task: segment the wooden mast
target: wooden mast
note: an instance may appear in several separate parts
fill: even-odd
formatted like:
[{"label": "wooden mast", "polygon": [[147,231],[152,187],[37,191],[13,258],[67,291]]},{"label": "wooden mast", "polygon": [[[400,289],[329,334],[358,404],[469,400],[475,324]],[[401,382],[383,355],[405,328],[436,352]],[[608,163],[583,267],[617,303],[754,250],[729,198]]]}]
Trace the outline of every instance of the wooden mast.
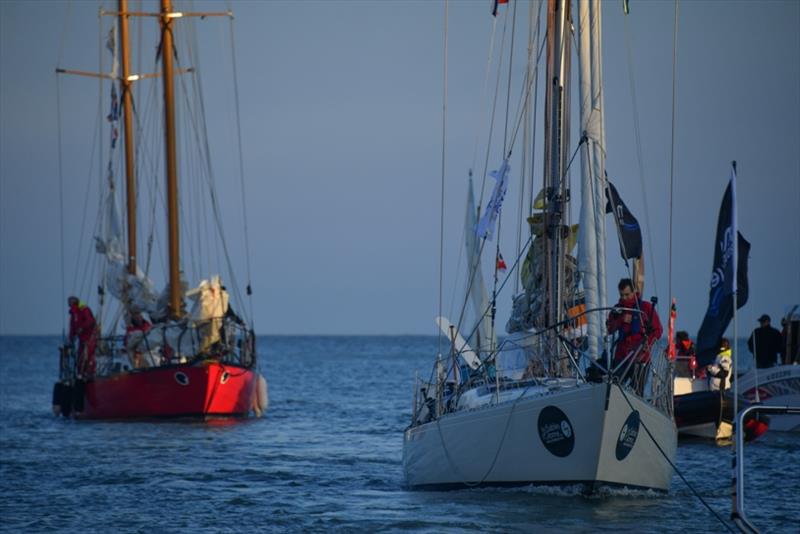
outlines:
[{"label": "wooden mast", "polygon": [[167,184],[167,207],[169,255],[169,285],[170,291],[169,310],[171,319],[179,319],[182,313],[182,299],[180,278],[179,257],[178,195],[177,182],[177,164],[175,130],[173,61],[172,7],[170,0],[161,0],[161,52],[163,71],[163,87],[165,122],[165,141]]},{"label": "wooden mast", "polygon": [[123,115],[125,150],[126,181],[127,217],[128,247],[128,273],[136,275],[137,265],[136,208],[136,190],[134,162],[135,158],[133,139],[133,119],[130,73],[130,58],[128,24],[127,7],[127,0],[119,0],[119,31],[122,75],[120,80]]}]

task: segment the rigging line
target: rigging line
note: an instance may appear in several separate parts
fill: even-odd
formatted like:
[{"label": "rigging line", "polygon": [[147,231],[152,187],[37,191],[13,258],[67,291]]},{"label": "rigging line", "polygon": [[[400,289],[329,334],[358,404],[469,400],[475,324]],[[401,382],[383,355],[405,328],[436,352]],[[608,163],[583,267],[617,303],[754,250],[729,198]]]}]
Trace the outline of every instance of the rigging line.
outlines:
[{"label": "rigging line", "polygon": [[[534,147],[529,144],[531,136],[536,134],[532,130],[535,126],[535,122],[531,122],[532,111],[536,108],[535,98],[532,106],[529,98],[531,85],[536,83],[538,76],[538,58],[534,63],[534,47],[538,39],[538,30],[539,14],[542,3],[540,1],[535,11],[533,1],[529,5],[529,24],[526,72],[525,83],[523,87],[524,95],[520,116],[524,117],[520,182],[520,188],[518,208],[516,250],[517,256],[521,251],[523,230],[527,217],[525,210],[526,185],[530,176],[531,189],[533,185],[533,170],[528,160],[534,158]],[[514,295],[519,294],[520,277],[516,277],[514,287]],[[512,140],[513,146],[516,136],[518,130],[515,130]]]},{"label": "rigging line", "polygon": [[[497,291],[500,294],[510,278],[516,269],[522,256],[520,252],[512,266],[508,271],[503,281]],[[562,180],[570,168],[584,141],[582,139],[576,147],[571,157],[562,174]],[[476,325],[470,333],[465,339],[471,338],[475,333],[481,321],[491,309],[491,302],[490,306],[486,309],[484,311]],[[521,250],[526,250],[533,240],[533,236],[530,235]],[[481,247],[481,253],[486,240],[484,237]],[[456,352],[462,352],[465,348],[463,344],[460,349]]]},{"label": "rigging line", "polygon": [[57,59],[56,68],[60,67],[63,55],[65,38],[70,21],[72,9],[72,2],[67,2],[66,13],[64,17],[64,23],[59,40],[58,54]]},{"label": "rigging line", "polygon": [[[518,211],[516,231],[516,245],[515,254],[519,255],[521,251],[523,230],[523,224],[526,218],[524,215],[524,203],[527,173],[528,166],[527,161],[528,157],[527,144],[530,124],[526,113],[526,124],[523,133],[523,149],[521,154],[520,173],[520,190],[517,209]],[[516,277],[514,285],[514,295],[519,294],[520,277]]]},{"label": "rigging line", "polygon": [[[506,105],[504,129],[503,150],[503,155],[507,154],[508,123],[509,115],[512,72],[515,39],[516,19],[516,11],[518,3],[515,0],[513,4],[512,24],[512,28],[510,42],[510,54],[508,66],[507,92],[506,99]],[[498,245],[499,243],[499,236],[498,238]]]},{"label": "rigging line", "polygon": [[[500,247],[502,216],[502,209],[498,214],[498,220],[496,248],[496,255],[494,261],[494,270],[493,291],[491,305],[491,320],[490,325],[491,329],[490,348],[493,352],[495,350],[496,334],[495,328],[496,308],[498,273],[498,262],[497,260],[500,254]],[[521,254],[521,251],[517,257],[519,258]]]},{"label": "rigging line", "polygon": [[[643,421],[640,418],[640,423],[658,450],[686,485],[702,503],[729,532],[735,532],[724,520],[703,498],[684,476],[675,464],[669,458]],[[614,382],[628,405],[634,411],[636,411],[619,382]]]},{"label": "rigging line", "polygon": [[[448,317],[452,316],[453,308],[454,310],[456,296],[458,292],[457,290],[459,283],[461,262],[464,255],[466,239],[466,233],[469,229],[463,228],[459,242],[463,246],[459,246],[459,253],[455,271],[456,275],[454,280],[450,303],[448,309]],[[472,172],[470,171],[469,175],[472,176]]]},{"label": "rigging line", "polygon": [[[449,1],[445,0],[444,9],[444,32],[443,55],[443,90],[442,113],[442,139],[441,172],[440,211],[439,269],[438,302],[439,316],[442,316],[443,269],[444,253],[443,255],[444,243],[444,225],[445,191],[446,155],[446,126],[448,67],[448,19]],[[441,355],[442,337],[442,329],[437,327],[437,352]]]},{"label": "rigging line", "polygon": [[[64,220],[63,168],[62,145],[61,97],[60,92],[60,76],[56,73],[57,132],[58,136],[57,148],[58,166],[59,215],[60,255],[61,291],[59,300],[59,304],[55,309],[61,309],[61,303],[66,295],[65,282]],[[65,338],[66,326],[66,319],[63,313],[61,314],[62,326],[62,338]]]},{"label": "rigging line", "polygon": [[653,267],[653,274],[654,294],[658,294],[658,287],[654,256],[654,243],[652,239],[652,234],[650,229],[649,210],[644,180],[644,168],[642,152],[638,107],[636,96],[635,82],[633,68],[631,33],[627,15],[624,19],[629,80],[634,120],[634,133],[641,190],[645,217],[648,242],[648,248],[651,264]]},{"label": "rigging line", "polygon": [[[500,56],[497,73],[497,80],[494,94],[485,161],[482,176],[478,208],[482,206],[491,147],[496,110],[503,63],[507,22],[510,10],[506,10],[501,41]],[[460,314],[457,329],[461,327],[475,274],[480,265],[480,260],[485,242],[485,237],[481,244],[476,265],[470,268],[470,276],[464,301]],[[490,51],[487,66],[483,99],[485,96],[492,56],[496,26],[496,17],[494,17],[493,22]],[[506,115],[506,124],[504,128],[504,145],[506,145],[508,117],[508,105],[510,98],[511,60],[509,66],[509,79]],[[484,316],[476,318],[476,325],[480,325]],[[503,157],[507,157],[504,146]],[[512,42],[514,31],[512,27]],[[512,43],[512,58],[513,56],[513,41]],[[515,18],[511,26],[515,25]],[[476,151],[477,149],[477,135],[476,137]]]},{"label": "rigging line", "polygon": [[[251,266],[248,223],[243,160],[239,94],[234,32],[233,19],[231,16],[229,22],[233,73],[234,91],[238,148],[239,169],[240,173],[241,195],[245,246],[248,283],[246,292],[248,296],[251,321],[254,316],[253,311],[253,302],[251,284],[252,280],[251,273]],[[233,9],[228,1],[229,11]]]},{"label": "rigging line", "polygon": [[[525,96],[525,104],[523,108],[527,105],[529,100],[531,87],[534,87],[534,110],[536,110],[536,99],[538,96],[538,86],[537,86],[539,67],[542,55],[545,48],[547,38],[545,35],[542,40],[537,56],[536,63],[534,69],[533,77],[526,81],[528,85]],[[524,112],[522,112],[518,116],[510,144],[512,147],[515,143],[515,141],[522,123]],[[534,128],[535,126],[535,117],[534,119]]]},{"label": "rigging line", "polygon": [[[207,242],[213,243],[214,249],[214,255],[209,249],[206,259],[206,272],[212,272],[212,260],[214,269],[222,273],[222,266],[219,260],[222,256],[220,252],[218,240],[213,239],[212,233],[208,231],[208,217],[202,217],[203,223],[202,227]],[[191,32],[192,41],[195,45],[194,47],[188,46],[191,63],[195,65],[198,72],[202,72],[199,55],[195,52],[198,50],[196,33],[194,23],[188,27]],[[198,76],[192,79],[193,96],[196,101],[203,102],[201,90],[203,88]],[[207,213],[207,199],[203,193],[198,180],[196,189],[198,201],[197,206],[202,206],[202,213]],[[205,116],[198,112],[195,118],[195,122],[203,125],[203,128],[207,130],[207,126],[205,123]],[[202,153],[201,144],[198,139],[197,146],[198,160],[202,162],[204,154]],[[208,172],[212,173],[210,157],[210,150],[209,150],[207,162],[208,168]],[[220,31],[220,48],[222,48],[222,34]],[[214,177],[208,176],[207,179]],[[236,293],[232,296],[236,297]]]},{"label": "rigging line", "polygon": [[[488,90],[488,85],[491,69],[491,65],[493,57],[494,43],[496,33],[497,21],[497,17],[492,17],[492,29],[490,37],[490,43],[482,92],[480,100],[481,104],[485,101]],[[482,128],[485,120],[486,108],[482,104],[481,106],[481,111],[476,130],[471,168],[474,169],[476,165],[479,137]]]},{"label": "rigging line", "polygon": [[[529,209],[528,213],[532,215],[536,193],[535,194],[534,182],[536,159],[536,141],[538,129],[536,128],[538,112],[538,82],[539,66],[540,57],[537,58],[536,67],[534,71],[534,78],[532,82],[534,89],[533,107],[532,130],[533,135],[530,147],[531,151],[530,180],[531,180]],[[536,21],[536,32],[537,40],[540,33],[541,21],[541,11],[543,3],[540,0]],[[545,39],[539,52],[539,56],[541,55],[544,45]]]},{"label": "rigging line", "polygon": [[679,14],[679,1],[675,0],[673,44],[672,85],[671,133],[670,161],[669,192],[669,219],[668,242],[668,298],[672,299],[672,272],[673,260],[672,256],[673,234],[673,206],[674,184],[674,150],[675,146],[676,84],[677,52],[677,45]]},{"label": "rigging line", "polygon": [[495,87],[489,127],[489,132],[482,176],[478,206],[482,206],[490,155],[492,141],[493,137],[494,123],[496,116],[496,110],[500,86],[503,63],[508,14],[512,10],[506,10],[504,21],[503,32],[501,38],[501,45],[499,54],[500,60],[498,64],[496,85]]},{"label": "rigging line", "polygon": [[[480,260],[486,241],[486,237],[481,238],[481,243],[474,266],[470,261],[470,276],[464,298],[456,328],[460,333],[460,331],[468,304],[469,296],[477,273],[481,266]],[[480,324],[486,316],[486,311],[481,315],[476,317],[476,324],[470,335],[464,340],[467,341],[472,338]]]},{"label": "rigging line", "polygon": [[[488,85],[491,69],[497,24],[497,17],[492,17],[492,26],[489,43],[489,51],[487,57],[486,67],[480,102],[484,103],[488,90]],[[481,111],[475,134],[472,162],[469,171],[469,176],[472,177],[476,162],[480,132],[485,119],[486,112],[486,108],[481,105]],[[449,312],[452,315],[456,294],[456,289],[458,281],[455,281]],[[462,256],[460,252],[456,272],[460,271],[461,260]],[[469,277],[473,276],[472,263],[470,260]],[[465,241],[467,229],[462,234],[461,243]],[[472,283],[469,280],[467,288]],[[480,207],[481,195],[478,207]],[[460,247],[460,251],[464,251]]]},{"label": "rigging line", "polygon": [[[98,196],[98,218],[95,230],[97,232],[100,225],[100,221],[103,216],[104,187],[106,184],[106,169],[104,165],[104,154],[103,123],[102,118],[100,120],[100,127],[98,159],[98,177],[99,183],[98,190],[100,193]],[[103,52],[105,47],[103,45],[103,36],[104,36],[102,11],[98,11],[98,72],[104,72]],[[98,117],[102,117],[104,86],[104,80],[102,77],[98,79]],[[95,280],[93,270],[91,280]],[[91,252],[87,251],[90,257]],[[109,128],[109,133],[111,132],[111,128]]]},{"label": "rigging line", "polygon": [[[92,148],[89,159],[88,170],[86,174],[87,178],[86,188],[83,197],[83,204],[80,229],[78,236],[78,242],[77,253],[75,261],[75,269],[73,274],[72,289],[76,288],[78,283],[78,275],[82,253],[83,241],[82,237],[84,234],[88,209],[88,204],[90,197],[91,181],[91,177],[93,170],[93,162],[96,149],[101,142],[98,141],[98,134],[101,127],[101,118],[102,114],[99,106],[93,130]],[[98,172],[102,173],[102,169]]]},{"label": "rigging line", "polygon": [[[242,310],[244,306],[244,300],[241,295],[238,282],[234,271],[229,252],[219,209],[214,176],[210,158],[210,151],[207,126],[205,120],[206,115],[203,96],[202,85],[199,81],[199,69],[196,69],[192,79],[197,89],[200,112],[198,113],[200,126],[202,130],[202,139],[205,152],[205,157],[207,169],[207,174],[206,178],[208,183],[211,203],[215,221],[215,226],[221,243],[217,244],[215,239],[216,246],[222,245],[225,261],[231,281],[231,293]],[[194,132],[198,132],[197,125]],[[197,143],[200,144],[200,138]]]},{"label": "rigging line", "polygon": [[[145,142],[137,142],[144,139],[144,131],[147,127],[147,120],[144,125],[140,119],[136,98],[132,100],[136,130],[136,159],[137,163],[142,159],[148,160],[150,169],[151,176],[157,176],[155,159],[150,156]],[[156,228],[155,221],[155,212],[157,205],[158,188],[155,186],[149,188],[150,192],[150,230],[148,234],[145,265],[143,270],[144,274],[149,276],[151,262],[154,233]],[[151,87],[145,109],[152,108],[154,99],[155,89],[155,84],[151,84]],[[135,177],[137,184],[137,204],[140,189],[139,185],[140,183],[139,176],[144,173],[138,172]],[[145,165],[138,165],[137,168],[143,169]]]},{"label": "rigging line", "polygon": [[[192,124],[196,139],[198,143],[203,145],[205,149],[205,162],[208,171],[206,178],[208,183],[212,206],[212,210],[216,224],[215,226],[223,248],[224,256],[231,280],[231,292],[236,299],[236,302],[243,304],[244,302],[239,291],[237,280],[233,268],[225,237],[216,194],[215,183],[210,158],[210,151],[207,128],[204,118],[205,114],[204,100],[202,94],[202,84],[197,82],[198,73],[199,69],[195,69],[192,74],[193,83],[196,84],[198,94],[200,111],[198,115],[200,116],[199,125],[193,120]],[[188,94],[185,81],[181,77],[181,84],[184,94]],[[181,64],[177,57],[177,50],[176,53],[176,62],[180,68]],[[194,118],[191,113],[189,117]],[[202,133],[202,139],[199,137]]]},{"label": "rigging line", "polygon": [[[200,258],[201,263],[205,257],[205,272],[209,273],[213,271],[222,272],[222,267],[219,260],[221,256],[218,242],[208,230],[208,218],[200,215],[207,212],[205,195],[203,195],[199,179],[196,183],[197,202],[195,206],[198,211],[198,227],[203,229],[202,235],[207,243],[213,243],[215,253],[211,255],[210,250]],[[192,23],[189,27],[191,39],[187,39],[190,63],[201,69],[197,36],[196,25]],[[192,83],[194,101],[199,101],[201,97],[199,93],[199,75]],[[224,48],[223,37],[223,29],[219,26],[219,46],[220,50]],[[197,115],[196,122],[202,123],[206,129],[205,117]],[[203,155],[198,143],[197,151],[198,155],[198,161],[202,161]],[[200,243],[201,232],[197,231],[199,244]],[[210,159],[208,172],[213,172],[210,167]]]}]

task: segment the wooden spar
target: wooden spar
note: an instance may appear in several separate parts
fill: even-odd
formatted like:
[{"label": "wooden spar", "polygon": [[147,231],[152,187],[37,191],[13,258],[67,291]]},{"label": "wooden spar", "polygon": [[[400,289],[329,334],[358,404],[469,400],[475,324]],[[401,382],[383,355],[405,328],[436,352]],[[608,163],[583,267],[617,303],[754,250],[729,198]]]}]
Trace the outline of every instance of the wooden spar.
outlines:
[{"label": "wooden spar", "polygon": [[136,275],[137,265],[136,206],[136,186],[134,162],[135,158],[133,139],[133,127],[132,96],[131,92],[132,84],[130,80],[130,58],[127,7],[127,0],[119,0],[119,30],[122,76],[120,80],[123,114],[125,149],[126,180],[127,220],[128,244],[128,273]]},{"label": "wooden spar", "polygon": [[174,98],[173,59],[172,9],[171,0],[161,0],[161,52],[163,72],[163,87],[165,122],[165,141],[167,184],[167,201],[169,276],[170,297],[169,302],[170,317],[174,319],[180,318],[182,311],[182,294],[180,280],[179,253],[178,198]]}]

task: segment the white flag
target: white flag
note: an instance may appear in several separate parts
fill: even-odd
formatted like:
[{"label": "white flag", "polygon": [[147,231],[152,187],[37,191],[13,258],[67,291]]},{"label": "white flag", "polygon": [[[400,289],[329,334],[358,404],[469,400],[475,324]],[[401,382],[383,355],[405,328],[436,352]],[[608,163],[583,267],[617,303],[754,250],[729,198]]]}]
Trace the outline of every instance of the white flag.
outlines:
[{"label": "white flag", "polygon": [[490,174],[496,181],[494,189],[485,211],[477,226],[476,234],[480,238],[487,238],[493,241],[495,222],[500,212],[507,189],[508,183],[508,175],[510,167],[506,158],[499,169],[491,172]]},{"label": "white flag", "polygon": [[113,79],[118,78],[119,72],[119,64],[117,50],[117,25],[115,21],[108,34],[106,43],[106,47],[112,55],[112,69],[109,76]]}]

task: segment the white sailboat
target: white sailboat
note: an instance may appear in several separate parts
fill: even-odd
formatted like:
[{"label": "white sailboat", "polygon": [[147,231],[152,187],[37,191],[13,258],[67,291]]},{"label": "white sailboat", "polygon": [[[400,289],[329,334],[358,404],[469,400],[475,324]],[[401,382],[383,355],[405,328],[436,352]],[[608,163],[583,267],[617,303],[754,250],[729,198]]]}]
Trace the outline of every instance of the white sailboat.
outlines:
[{"label": "white sailboat", "polygon": [[[569,199],[565,177],[569,158],[569,72],[573,23],[568,0],[547,1],[547,66],[546,83],[544,193],[533,205],[542,211],[530,216],[532,240],[521,274],[524,290],[514,298],[514,311],[506,329],[512,334],[496,346],[490,327],[488,343],[474,335],[489,321],[491,304],[485,303],[472,329],[437,319],[451,340],[451,355],[437,357],[432,380],[415,383],[412,422],[404,431],[403,466],[409,488],[459,488],[483,485],[582,484],[591,491],[602,486],[668,490],[678,438],[672,415],[672,367],[662,352],[654,350],[648,373],[635,384],[622,384],[615,376],[630,360],[612,369],[610,358],[613,340],[605,334],[606,302],[605,289],[605,202],[603,107],[600,36],[600,5],[598,0],[579,1],[579,57],[581,66],[582,186],[579,261],[569,255],[577,237],[566,216]],[[475,245],[466,240],[471,267],[468,288],[474,305],[482,301],[480,281],[473,272]],[[507,356],[522,356],[523,368],[509,368]],[[506,159],[497,176],[500,185],[508,164]]]}]

